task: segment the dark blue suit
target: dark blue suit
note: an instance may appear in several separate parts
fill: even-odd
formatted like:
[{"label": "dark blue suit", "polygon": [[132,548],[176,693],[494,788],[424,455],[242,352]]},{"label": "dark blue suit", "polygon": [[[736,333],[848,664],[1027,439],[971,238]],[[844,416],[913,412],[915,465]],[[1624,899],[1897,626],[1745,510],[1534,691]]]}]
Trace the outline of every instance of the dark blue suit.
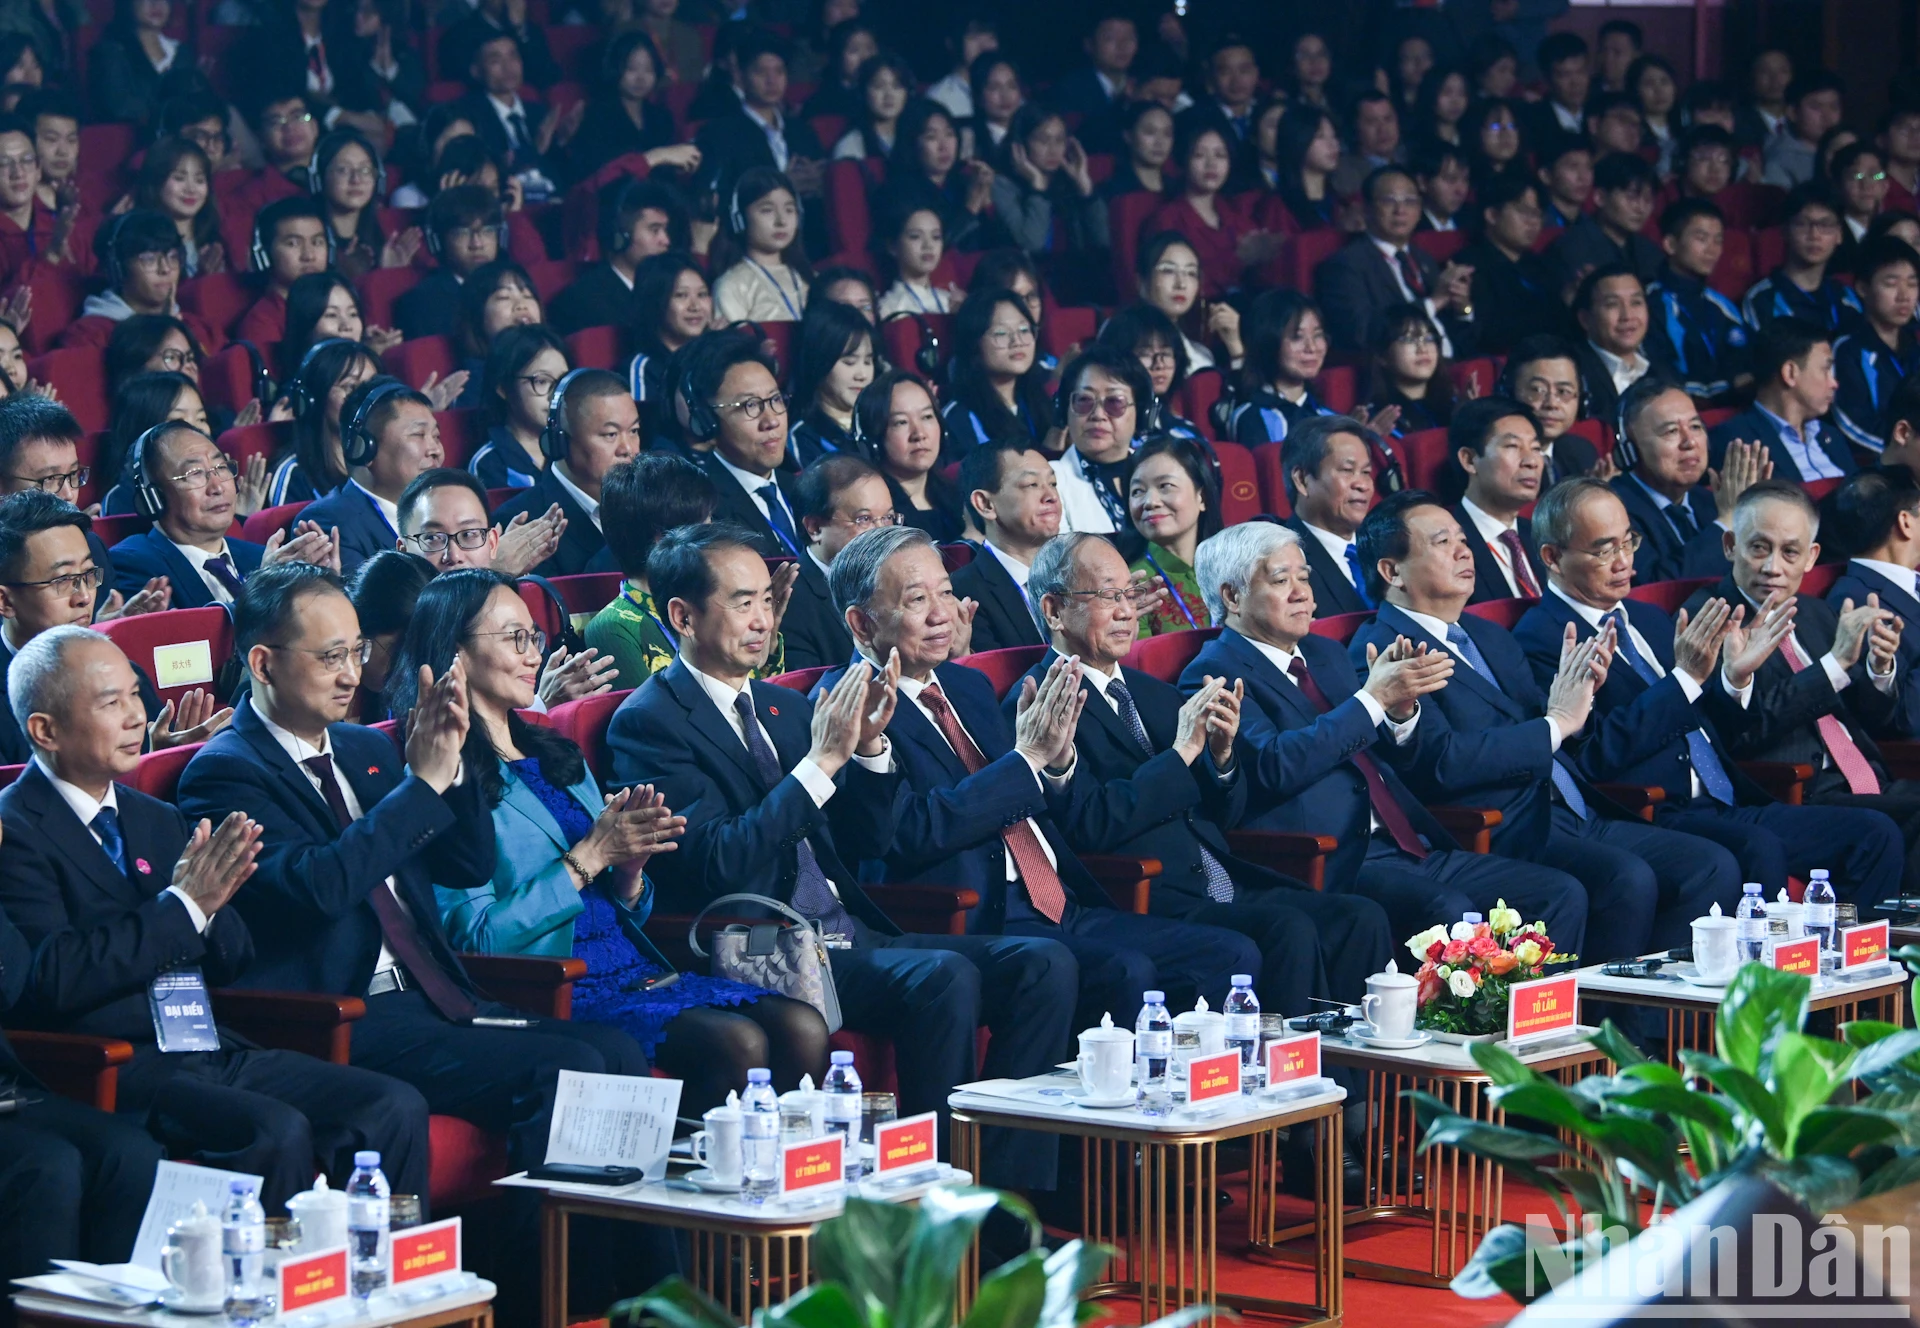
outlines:
[{"label": "dark blue suit", "polygon": [[1891,736],[1911,738],[1920,730],[1920,600],[1876,569],[1865,565],[1857,560],[1850,561],[1829,591],[1826,601],[1836,609],[1849,598],[1858,606],[1865,603],[1868,595],[1877,595],[1880,605],[1890,609],[1902,618],[1907,627],[1901,634],[1897,655],[1898,666],[1903,676],[1903,698],[1893,726],[1888,730]]},{"label": "dark blue suit", "polygon": [[[156,527],[128,538],[113,547],[115,588],[128,598],[140,591],[152,577],[165,576],[172,586],[171,606],[177,608],[206,607],[216,602],[203,577],[173,542]],[[227,552],[241,581],[259,568],[265,546],[236,538],[226,539]]]},{"label": "dark blue suit", "polygon": [[396,548],[397,532],[367,493],[348,479],[333,491],[310,504],[300,515],[301,521],[314,521],[324,530],[338,529],[342,578],[350,579],[359,566],[380,551]]},{"label": "dark blue suit", "polygon": [[[1245,637],[1231,627],[1206,645],[1181,674],[1180,688],[1191,695],[1208,675],[1245,681],[1241,734],[1251,780],[1247,828],[1334,834],[1340,842],[1328,865],[1328,889],[1363,893],[1385,906],[1397,936],[1404,938],[1435,923],[1456,921],[1466,911],[1486,912],[1500,897],[1532,919],[1544,920],[1557,945],[1576,953],[1587,917],[1585,895],[1579,883],[1561,872],[1463,851],[1402,784],[1401,775],[1418,767],[1425,743],[1443,738],[1447,722],[1437,706],[1423,705],[1406,743],[1396,743],[1385,725],[1376,727],[1357,694],[1360,679],[1337,643],[1309,634],[1295,649],[1332,708],[1322,715],[1294,682]],[[1371,833],[1371,806],[1365,778],[1351,757],[1369,750],[1387,789],[1431,851],[1423,859],[1402,851],[1388,835]]]},{"label": "dark blue suit", "polygon": [[[1779,430],[1772,419],[1755,406],[1725,421],[1711,430],[1709,436],[1711,466],[1722,466],[1727,448],[1732,441],[1758,442],[1767,445],[1774,479],[1802,483],[1806,478],[1782,441]],[[1821,420],[1815,445],[1845,476],[1855,473],[1858,468],[1843,432],[1830,421]]]},{"label": "dark blue suit", "polygon": [[[1503,814],[1491,837],[1494,852],[1552,866],[1580,880],[1588,894],[1588,926],[1584,954],[1593,959],[1628,957],[1688,942],[1691,921],[1717,900],[1729,914],[1738,900],[1741,881],[1732,855],[1708,841],[1647,825],[1604,797],[1581,776],[1571,756],[1575,734],[1554,753],[1545,716],[1547,697],[1536,682],[1523,650],[1506,629],[1472,615],[1462,615],[1459,623],[1493,675],[1486,678],[1461,655],[1449,684],[1425,701],[1446,717],[1445,731],[1428,735],[1409,785],[1430,802],[1490,808]],[[1388,604],[1352,641],[1349,652],[1358,668],[1370,643],[1383,649],[1399,634],[1432,650],[1450,649],[1396,605]],[[1555,789],[1553,767],[1566,771],[1587,813],[1581,816]]]},{"label": "dark blue suit", "polygon": [[[1449,510],[1465,534],[1473,552],[1476,574],[1475,590],[1469,602],[1476,603],[1526,596],[1525,583],[1516,575],[1514,586],[1509,586],[1499,558],[1463,506],[1455,503]],[[1539,559],[1537,543],[1531,529],[1530,519],[1523,517],[1516,521],[1516,531],[1536,585],[1544,588],[1546,577],[1544,566]]]},{"label": "dark blue suit", "polygon": [[1712,493],[1699,485],[1685,495],[1685,505],[1695,527],[1694,533],[1683,537],[1679,523],[1662,508],[1632,473],[1616,476],[1608,483],[1627,511],[1632,528],[1640,534],[1642,543],[1635,555],[1635,581],[1644,584],[1667,580],[1725,575],[1729,564],[1723,545],[1724,529],[1717,524],[1717,507]]},{"label": "dark blue suit", "polygon": [[[882,854],[891,878],[955,884],[978,890],[983,900],[967,920],[970,933],[1048,937],[1071,949],[1080,966],[1079,1028],[1098,1023],[1103,1012],[1122,1022],[1139,1009],[1143,990],[1161,988],[1176,1009],[1201,994],[1218,1009],[1235,973],[1260,974],[1260,954],[1251,941],[1234,932],[1161,918],[1150,919],[1111,908],[1102,889],[1080,864],[1053,819],[1069,814],[1073,786],[1045,786],[1014,747],[1015,735],[986,676],[960,664],[939,665],[934,674],[954,713],[988,764],[972,775],[940,731],[903,692],[887,730],[904,777],[893,801],[894,831]],[[1033,908],[1023,883],[1008,881],[1005,829],[1031,818],[1050,849],[1068,902],[1057,924]],[[821,681],[830,688],[838,671]]]},{"label": "dark blue suit", "polygon": [[[1813,867],[1830,867],[1841,896],[1871,903],[1890,896],[1899,886],[1903,848],[1897,828],[1879,813],[1840,808],[1797,807],[1776,803],[1738,768],[1720,729],[1737,730],[1747,722],[1740,704],[1726,693],[1720,675],[1708,680],[1696,701],[1689,702],[1673,671],[1674,622],[1653,606],[1629,600],[1622,605],[1634,630],[1645,640],[1663,677],[1649,686],[1618,651],[1598,694],[1578,762],[1589,779],[1656,786],[1665,792],[1657,814],[1658,824],[1718,842],[1736,856],[1744,881],[1760,881],[1770,898],[1786,885],[1788,874],[1801,875]],[[1543,687],[1557,670],[1565,625],[1574,622],[1581,640],[1594,630],[1566,599],[1551,591],[1519,623],[1515,633]],[[1726,806],[1703,791],[1695,798],[1687,735],[1695,729],[1703,731],[1729,776],[1738,806]]]},{"label": "dark blue suit", "polygon": [[[1068,1053],[1078,968],[1066,949],[1045,941],[1013,938],[904,936],[859,887],[858,865],[837,846],[878,846],[890,839],[897,773],[879,774],[851,761],[835,779],[839,790],[822,808],[791,773],[768,791],[740,737],[685,664],[678,660],[637,688],[617,710],[608,731],[615,781],[652,784],[689,823],[677,849],[649,864],[665,907],[691,910],[724,893],[745,892],[792,898],[799,840],[805,838],[857,925],[854,948],[829,952],[847,1026],[894,1040],[902,1113],[944,1111],[952,1087],[975,1078],[976,1030],[982,1022],[994,1031],[982,1072],[989,1077],[1024,1077],[1045,1073]],[[784,770],[791,772],[810,751],[812,706],[805,697],[776,685],[752,683],[755,710]],[[999,1183],[1052,1185],[1057,1152],[1042,1136],[1016,1133],[988,1153],[988,1170],[1002,1172]]]},{"label": "dark blue suit", "polygon": [[[1205,752],[1190,766],[1172,749],[1183,699],[1177,688],[1145,673],[1120,670],[1154,754],[1147,756],[1111,702],[1083,678],[1088,698],[1075,735],[1080,767],[1072,786],[1072,806],[1061,824],[1075,852],[1121,854],[1159,860],[1164,872],[1152,882],[1150,914],[1226,928],[1253,939],[1263,954],[1258,994],[1265,1010],[1287,1013],[1309,1009],[1309,997],[1358,1001],[1367,977],[1380,971],[1395,949],[1384,911],[1367,898],[1311,891],[1300,882],[1232,855],[1224,832],[1238,823],[1245,810],[1247,781],[1236,768],[1222,778]],[[1234,893],[1228,901],[1210,898],[1202,848],[1230,873]],[[1038,684],[1057,655],[1051,652],[1029,672]],[[1017,688],[1001,706],[1010,720],[1017,714]]]}]

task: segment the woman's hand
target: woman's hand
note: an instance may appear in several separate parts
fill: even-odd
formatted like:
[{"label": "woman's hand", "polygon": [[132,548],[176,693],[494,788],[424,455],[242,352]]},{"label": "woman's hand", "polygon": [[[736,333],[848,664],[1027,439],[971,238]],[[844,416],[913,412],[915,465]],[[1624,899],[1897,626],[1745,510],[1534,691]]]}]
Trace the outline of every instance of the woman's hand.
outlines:
[{"label": "woman's hand", "polygon": [[363,341],[376,356],[382,356],[405,338],[399,330],[369,325],[363,329]]},{"label": "woman's hand", "polygon": [[970,159],[961,165],[967,177],[967,192],[964,206],[967,212],[977,216],[991,208],[992,185],[995,173],[990,163],[977,159]]},{"label": "woman's hand", "polygon": [[423,236],[422,229],[416,226],[407,228],[388,238],[383,246],[379,262],[380,267],[390,269],[410,266],[422,246]]},{"label": "woman's hand", "polygon": [[[267,505],[269,478],[266,455],[262,452],[255,452],[248,459],[236,480],[235,512],[237,516],[243,518],[259,511]],[[242,427],[240,418],[251,413],[252,418],[246,420],[247,425],[257,423],[260,415],[260,404],[258,398],[251,399],[236,418],[236,427]]]},{"label": "woman's hand", "polygon": [[227,272],[228,268],[224,244],[219,241],[214,241],[200,248],[198,252],[198,266],[201,275]]},{"label": "woman's hand", "polygon": [[1087,155],[1077,138],[1069,135],[1064,154],[1064,167],[1083,197],[1090,197],[1094,190]]},{"label": "woman's hand", "polygon": [[470,378],[470,370],[458,370],[441,380],[436,371],[430,373],[428,379],[420,386],[419,391],[426,396],[435,412],[446,411],[459,396]]},{"label": "woman's hand", "polygon": [[577,882],[580,889],[609,867],[619,867],[637,879],[646,861],[657,853],[673,851],[686,825],[686,817],[674,815],[666,806],[664,795],[656,792],[651,784],[618,791],[609,797],[591,832],[574,848],[573,855],[589,874],[589,881]]},{"label": "woman's hand", "polygon": [[1010,155],[1016,174],[1037,192],[1044,192],[1047,187],[1047,178],[1034,164],[1024,144],[1015,142],[1012,146]]},{"label": "woman's hand", "polygon": [[1240,331],[1241,319],[1239,311],[1222,300],[1210,306],[1205,319],[1204,325],[1209,335],[1217,337],[1232,359],[1239,359],[1244,355],[1244,349]]},{"label": "woman's hand", "polygon": [[668,167],[677,167],[687,172],[697,171],[702,161],[701,151],[695,144],[687,143],[660,147],[644,152],[643,158],[651,168]]}]

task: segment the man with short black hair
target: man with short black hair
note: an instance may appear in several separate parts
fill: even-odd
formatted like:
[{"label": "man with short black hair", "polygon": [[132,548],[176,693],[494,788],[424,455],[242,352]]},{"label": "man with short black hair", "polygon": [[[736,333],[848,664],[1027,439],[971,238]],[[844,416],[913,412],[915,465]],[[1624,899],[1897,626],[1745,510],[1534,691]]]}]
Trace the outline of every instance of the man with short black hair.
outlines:
[{"label": "man with short black hair", "polygon": [[279,343],[285,337],[286,299],[292,284],[302,276],[325,271],[332,259],[332,243],[319,201],[311,196],[297,196],[272,202],[256,214],[254,225],[267,265],[263,268],[256,266],[262,254],[249,255],[248,264],[264,283],[262,293],[236,326],[235,337],[262,347]]},{"label": "man with short black hair", "polygon": [[1578,353],[1572,343],[1558,336],[1538,333],[1527,337],[1513,347],[1502,375],[1502,389],[1531,410],[1552,458],[1554,473],[1561,477],[1589,473],[1600,459],[1596,443],[1571,429],[1590,414]]},{"label": "man with short black hair", "polygon": [[1369,85],[1354,93],[1348,112],[1351,131],[1351,146],[1343,155],[1329,182],[1329,188],[1344,198],[1361,191],[1372,174],[1388,166],[1404,165],[1407,154],[1403,141],[1398,110],[1392,98],[1378,88]]},{"label": "man with short black hair", "polygon": [[1721,399],[1751,384],[1748,348],[1750,330],[1737,304],[1707,284],[1721,258],[1725,240],[1725,220],[1716,205],[1702,199],[1683,199],[1668,206],[1661,215],[1662,247],[1666,256],[1646,295],[1652,308],[1650,338],[1662,359],[1673,366],[1691,396],[1700,399]]},{"label": "man with short black hair", "polygon": [[[34,147],[40,169],[40,193],[42,202],[57,205],[62,198],[79,198],[80,132],[83,114],[78,98],[62,88],[41,87],[22,96],[16,108],[16,114],[31,127]],[[222,168],[222,157],[212,151],[207,153],[216,173]]]},{"label": "man with short black hair", "polygon": [[603,478],[615,466],[638,455],[641,448],[638,408],[624,380],[608,370],[584,369],[566,387],[562,404],[566,443],[564,455],[546,465],[532,486],[493,512],[493,524],[509,530],[522,515],[554,523],[554,507],[559,507],[558,548],[531,570],[546,577],[583,573],[605,546],[600,510],[600,489]]},{"label": "man with short black hair", "polygon": [[1587,132],[1601,157],[1616,153],[1638,154],[1645,134],[1645,124],[1638,98],[1630,93],[1609,91],[1597,93],[1586,108]]},{"label": "man with short black hair", "polygon": [[[1831,496],[1835,527],[1845,534],[1851,557],[1827,595],[1828,605],[1864,604],[1870,596],[1899,616],[1904,625],[1920,624],[1920,585],[1916,585],[1916,569],[1920,567],[1920,477],[1905,466],[1884,465],[1851,477]],[[1896,653],[1904,680],[1901,710],[1905,716],[1920,716],[1920,631],[1901,630]]]},{"label": "man with short black hair", "polygon": [[1548,97],[1535,108],[1533,138],[1544,142],[1557,133],[1580,135],[1585,131],[1585,111],[1592,84],[1591,58],[1587,42],[1577,33],[1561,31],[1552,33],[1540,42],[1536,57],[1538,65],[1547,82]]},{"label": "man with short black hair", "polygon": [[1330,340],[1336,350],[1367,353],[1382,331],[1387,309],[1410,301],[1422,305],[1442,334],[1442,353],[1457,359],[1470,355],[1477,344],[1470,268],[1451,260],[1444,267],[1410,243],[1421,218],[1421,197],[1412,176],[1403,168],[1388,166],[1375,170],[1360,188],[1366,204],[1366,232],[1350,241],[1316,268],[1315,285]]},{"label": "man with short black hair", "polygon": [[[46,395],[22,392],[0,399],[0,497],[35,489],[75,505],[90,469],[79,464],[79,446],[86,435],[69,410]],[[116,575],[109,549],[89,525],[86,529],[94,565],[103,572],[103,581],[95,602],[96,622],[165,609],[170,606],[170,587],[157,577],[123,595],[115,589]]]},{"label": "man with short black hair", "polygon": [[42,179],[33,123],[13,114],[0,114],[0,280],[13,280],[32,261],[71,266],[73,257],[68,246],[77,212],[65,212],[48,205],[38,194]]},{"label": "man with short black hair", "polygon": [[1815,69],[1795,78],[1785,93],[1785,131],[1772,136],[1763,149],[1764,166],[1763,183],[1789,189],[1815,179],[1819,144],[1827,132],[1844,120],[1844,85],[1837,75],[1826,69]]},{"label": "man with short black hair", "polygon": [[854,537],[878,526],[898,524],[899,518],[883,475],[869,463],[848,453],[829,453],[815,460],[793,481],[792,504],[808,543],[779,627],[786,647],[785,666],[790,670],[842,665],[853,657],[853,642],[842,615],[834,609],[827,579],[833,559]]},{"label": "man with short black hair", "polygon": [[[764,555],[800,557],[804,545],[780,468],[788,453],[790,417],[773,362],[765,355],[758,338],[738,330],[705,334],[681,350],[678,361],[688,393],[711,409],[710,430],[710,449],[696,453],[695,461],[713,482],[720,498],[713,517],[751,531]],[[688,413],[684,400],[680,400],[681,424],[691,437],[701,422]]]},{"label": "man with short black hair", "polygon": [[[337,534],[339,574],[349,576],[372,555],[395,546],[399,532],[397,503],[409,483],[422,472],[440,465],[444,456],[437,423],[430,400],[389,375],[375,375],[358,386],[342,405],[340,420],[349,478],[305,509],[301,518]],[[349,439],[357,424],[358,438]]]},{"label": "man with short black hair", "polygon": [[1834,423],[1853,445],[1874,452],[1883,452],[1894,426],[1893,402],[1903,383],[1920,364],[1920,340],[1913,325],[1916,307],[1920,305],[1920,255],[1904,241],[1888,234],[1862,246],[1853,263],[1855,290],[1862,300],[1863,317],[1858,327],[1837,340],[1834,345],[1836,390],[1833,412]]},{"label": "man with short black hair", "polygon": [[1618,92],[1632,92],[1625,83],[1632,63],[1642,55],[1644,39],[1640,25],[1628,20],[1614,19],[1603,23],[1597,32],[1596,51],[1600,85],[1603,90]]},{"label": "man with short black hair", "polygon": [[[706,119],[696,138],[703,162],[708,163],[721,198],[728,198],[741,173],[760,165],[785,172],[803,197],[817,197],[823,189],[825,150],[808,122],[787,111],[790,49],[781,37],[756,29],[739,42],[735,56],[739,77],[732,109]],[[814,222],[815,208],[806,220]]]},{"label": "man with short black hair", "polygon": [[1372,503],[1375,487],[1371,456],[1376,436],[1353,417],[1331,415],[1312,418],[1290,432],[1282,446],[1282,470],[1292,515],[1281,522],[1299,536],[1318,616],[1363,612],[1373,608],[1354,536]]},{"label": "man with short black hair", "polygon": [[1468,478],[1462,500],[1450,509],[1472,550],[1476,581],[1469,603],[1514,597],[1537,598],[1544,590],[1544,569],[1539,562],[1528,518],[1522,515],[1543,492],[1548,453],[1533,412],[1517,400],[1496,396],[1461,403],[1449,424],[1449,450]]},{"label": "man with short black hair", "polygon": [[394,304],[395,323],[407,339],[452,334],[459,318],[459,288],[468,274],[502,256],[505,245],[505,218],[498,195],[481,185],[459,185],[439,191],[428,208],[425,226],[429,252],[437,258],[439,267],[398,297]]},{"label": "man with short black hair", "polygon": [[630,331],[634,322],[633,291],[637,266],[647,258],[673,250],[690,251],[690,223],[685,208],[670,185],[658,180],[637,180],[624,176],[603,187],[599,201],[601,262],[585,269],[547,305],[547,322],[564,337],[589,327],[611,326]]},{"label": "man with short black hair", "polygon": [[1654,364],[1647,340],[1650,320],[1644,281],[1629,268],[1618,263],[1593,269],[1578,283],[1573,300],[1574,316],[1585,338],[1575,348],[1576,361],[1588,395],[1586,412],[1608,423],[1615,419],[1622,393],[1653,371],[1668,374],[1664,364]]},{"label": "man with short black hair", "polygon": [[1593,170],[1595,210],[1576,219],[1553,243],[1546,255],[1561,290],[1575,286],[1587,272],[1621,265],[1635,274],[1643,285],[1653,280],[1660,268],[1661,252],[1642,232],[1656,204],[1662,184],[1651,166],[1636,154],[1612,153],[1599,157]]},{"label": "man with short black hair", "polygon": [[1504,354],[1529,336],[1563,330],[1568,322],[1565,304],[1555,290],[1550,269],[1535,247],[1542,229],[1541,187],[1522,175],[1507,173],[1492,178],[1478,191],[1477,208],[1482,225],[1479,240],[1461,251],[1459,261],[1473,270],[1471,297],[1478,327],[1477,349],[1488,354]]},{"label": "man with short black hair", "polygon": [[984,537],[971,561],[952,575],[954,594],[976,604],[972,619],[971,649],[976,651],[1045,644],[1037,598],[1028,591],[1027,580],[1033,557],[1060,531],[1062,508],[1056,474],[1043,454],[1026,442],[1001,441],[969,449],[962,460],[959,487]]},{"label": "man with short black hair", "polygon": [[1714,465],[1720,465],[1730,441],[1740,439],[1764,444],[1771,455],[1773,477],[1795,482],[1842,478],[1858,469],[1843,434],[1824,420],[1834,401],[1837,388],[1831,339],[1821,327],[1796,318],[1777,318],[1764,326],[1753,341],[1753,370],[1758,387],[1752,407],[1715,427],[1710,436]]},{"label": "man with short black hair", "polygon": [[162,314],[182,320],[203,353],[212,353],[225,345],[225,336],[195,313],[181,310],[176,300],[182,265],[182,241],[174,220],[155,210],[135,209],[104,221],[94,234],[93,250],[108,283],[106,289],[85,298],[80,316],[60,334],[56,343],[62,347],[106,347],[116,323],[135,314]]},{"label": "man with short black hair", "polygon": [[503,530],[489,525],[485,490],[469,470],[445,467],[426,469],[409,482],[397,501],[397,549],[424,557],[438,572],[463,568],[489,568],[517,578],[554,554],[567,521],[556,503],[539,519],[522,512]]},{"label": "man with short black hair", "polygon": [[1419,230],[1445,233],[1462,230],[1460,216],[1472,189],[1468,158],[1462,148],[1442,141],[1421,145],[1412,156],[1411,168],[1424,202]]},{"label": "man with short black hair", "polygon": [[1829,184],[1819,181],[1793,188],[1780,207],[1780,223],[1786,242],[1783,263],[1749,289],[1742,302],[1745,321],[1758,332],[1778,318],[1791,317],[1811,322],[1832,338],[1854,329],[1863,312],[1859,297],[1851,287],[1832,278],[1830,264],[1844,237],[1843,208]]},{"label": "man with short black hair", "polygon": [[239,215],[247,215],[278,199],[308,194],[307,173],[321,130],[318,115],[302,93],[289,92],[248,110],[249,121],[266,159],[265,166],[223,198],[222,207],[236,209]]},{"label": "man with short black hair", "polygon": [[1594,149],[1583,133],[1557,132],[1548,139],[1537,154],[1536,171],[1542,190],[1542,206],[1546,225],[1568,229],[1586,215],[1592,197],[1594,177]]},{"label": "man with short black hair", "polygon": [[546,109],[534,93],[524,61],[525,43],[509,32],[478,33],[479,39],[470,47],[465,63],[443,68],[463,69],[472,90],[458,104],[491,154],[506,165],[507,172],[522,185],[529,200],[544,201],[556,188],[548,173],[548,154],[578,126],[580,110],[576,109],[564,118],[572,123],[563,135],[563,117],[558,107]]},{"label": "man with short black hair", "polygon": [[[1133,19],[1120,11],[1096,11],[1081,44],[1089,64],[1065,74],[1056,85],[1051,102],[1062,113],[1081,117],[1083,142],[1089,122],[1098,134],[1113,135],[1115,126],[1107,123],[1127,102],[1132,86],[1130,70],[1140,49],[1139,33]],[[1089,151],[1105,151],[1109,148],[1089,144]]]}]

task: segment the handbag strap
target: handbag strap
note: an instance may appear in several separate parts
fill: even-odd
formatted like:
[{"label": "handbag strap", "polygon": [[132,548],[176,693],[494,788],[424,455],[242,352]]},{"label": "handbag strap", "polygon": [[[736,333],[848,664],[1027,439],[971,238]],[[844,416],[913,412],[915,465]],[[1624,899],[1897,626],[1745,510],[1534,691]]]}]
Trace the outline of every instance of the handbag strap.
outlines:
[{"label": "handbag strap", "polygon": [[698,926],[707,914],[721,905],[733,902],[752,903],[786,918],[796,925],[812,930],[812,924],[804,917],[783,902],[773,898],[751,893],[725,894],[713,900],[696,915],[689,927],[689,945],[694,954],[704,960],[709,955],[700,945],[697,938]]}]

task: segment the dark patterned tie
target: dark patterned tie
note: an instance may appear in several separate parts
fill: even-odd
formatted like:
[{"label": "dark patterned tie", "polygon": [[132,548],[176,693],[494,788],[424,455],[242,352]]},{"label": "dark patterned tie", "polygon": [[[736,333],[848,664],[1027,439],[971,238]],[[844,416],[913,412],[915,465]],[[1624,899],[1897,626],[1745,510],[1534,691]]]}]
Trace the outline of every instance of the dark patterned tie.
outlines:
[{"label": "dark patterned tie", "polygon": [[[1703,729],[1695,728],[1686,734],[1689,758],[1704,790],[1717,801],[1729,806],[1736,805],[1736,796],[1730,777]],[[1638,677],[1650,687],[1664,676],[1636,648],[1624,610],[1616,609],[1606,616],[1616,623],[1617,649]]]},{"label": "dark patterned tie", "polygon": [[[1396,799],[1371,755],[1364,751],[1357,751],[1349,758],[1360,772],[1368,790],[1370,806],[1374,816],[1400,849],[1423,860],[1430,852],[1414,829],[1409,816]],[[1328,713],[1332,707],[1301,657],[1296,655],[1289,666],[1289,673],[1313,706],[1321,714]]]},{"label": "dark patterned tie", "polygon": [[233,599],[237,602],[242,590],[242,579],[227,553],[223,552],[216,557],[208,559],[203,565],[203,570],[214,577]]},{"label": "dark patterned tie", "polygon": [[116,811],[110,807],[102,806],[89,824],[89,828],[99,837],[101,848],[124,877],[126,871],[126,863],[124,837],[120,827]]},{"label": "dark patterned tie", "polygon": [[1664,510],[1670,521],[1684,540],[1690,539],[1698,533],[1699,527],[1693,515],[1684,502],[1676,502],[1668,505]]},{"label": "dark patterned tie", "polygon": [[1401,248],[1396,253],[1396,261],[1401,278],[1415,300],[1425,299],[1427,293],[1424,281],[1420,273],[1418,266],[1407,249]]},{"label": "dark patterned tie", "polygon": [[[804,916],[819,919],[825,931],[852,937],[854,931],[850,917],[832,890],[809,841],[803,837],[796,847],[797,866],[791,901],[792,907]],[[734,708],[741,722],[749,753],[767,790],[771,791],[785,777],[777,756],[758,722],[749,686],[736,696]]]},{"label": "dark patterned tie", "polygon": [[1526,597],[1537,598],[1541,597],[1541,590],[1521,539],[1516,530],[1505,530],[1497,537],[1507,552],[1520,593]]},{"label": "dark patterned tie", "polygon": [[[1155,753],[1136,705],[1122,679],[1116,676],[1107,686],[1108,693],[1116,702],[1121,717],[1145,756],[1151,757]],[[1218,902],[1232,902],[1235,892],[1235,884],[1226,869],[1203,843],[1196,842],[1207,880],[1208,899]]]},{"label": "dark patterned tie", "polygon": [[[368,902],[378,917],[386,947],[443,1016],[457,1023],[473,1019],[477,1007],[435,960],[422,939],[412,915],[401,905],[393,890],[384,880],[369,893]],[[301,761],[319,782],[323,796],[340,829],[351,827],[354,819],[346,803],[329,755],[319,755]]]}]

